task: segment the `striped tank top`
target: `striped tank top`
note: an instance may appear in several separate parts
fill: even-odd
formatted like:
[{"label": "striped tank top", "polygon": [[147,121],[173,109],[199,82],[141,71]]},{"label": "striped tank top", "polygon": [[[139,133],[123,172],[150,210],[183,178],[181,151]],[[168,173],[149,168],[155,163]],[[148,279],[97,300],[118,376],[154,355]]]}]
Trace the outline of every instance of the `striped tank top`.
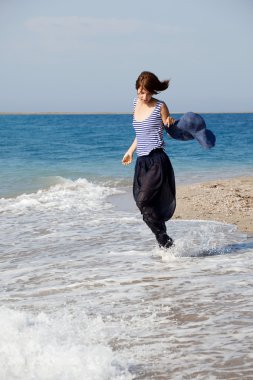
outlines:
[{"label": "striped tank top", "polygon": [[[147,155],[153,150],[157,148],[163,148],[165,144],[163,137],[163,122],[161,116],[161,108],[162,102],[158,100],[152,112],[146,119],[142,121],[138,121],[133,117],[133,127],[134,127],[137,139],[137,156],[142,156]],[[134,110],[137,102],[137,97],[134,100]]]}]

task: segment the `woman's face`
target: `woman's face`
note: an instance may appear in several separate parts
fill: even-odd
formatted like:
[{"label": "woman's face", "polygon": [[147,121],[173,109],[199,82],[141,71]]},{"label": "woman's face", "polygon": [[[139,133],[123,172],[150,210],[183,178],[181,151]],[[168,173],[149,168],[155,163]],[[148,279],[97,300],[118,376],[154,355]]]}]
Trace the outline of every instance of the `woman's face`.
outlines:
[{"label": "woman's face", "polygon": [[146,90],[142,87],[139,87],[137,91],[138,96],[139,100],[140,100],[144,103],[149,103],[151,99],[153,94],[152,94]]}]

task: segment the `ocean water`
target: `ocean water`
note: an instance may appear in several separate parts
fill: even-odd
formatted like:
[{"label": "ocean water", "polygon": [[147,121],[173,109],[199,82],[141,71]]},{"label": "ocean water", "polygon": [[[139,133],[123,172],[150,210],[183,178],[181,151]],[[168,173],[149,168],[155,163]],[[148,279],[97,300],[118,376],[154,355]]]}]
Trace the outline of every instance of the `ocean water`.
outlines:
[{"label": "ocean water", "polygon": [[[253,307],[253,238],[238,231],[235,226],[213,221],[198,221],[170,220],[166,225],[176,245],[168,251],[158,248],[152,234],[144,224],[131,198],[131,185],[134,166],[123,167],[120,160],[134,137],[131,125],[131,115],[1,115],[0,120],[0,339],[0,380],[51,380],[164,379],[253,379],[253,333],[252,329]],[[177,183],[188,183],[241,175],[252,175],[253,159],[252,150],[253,114],[206,114],[205,118],[208,126],[216,134],[217,142],[215,149],[206,152],[195,142],[181,142],[166,138],[166,149],[174,166]]]}]

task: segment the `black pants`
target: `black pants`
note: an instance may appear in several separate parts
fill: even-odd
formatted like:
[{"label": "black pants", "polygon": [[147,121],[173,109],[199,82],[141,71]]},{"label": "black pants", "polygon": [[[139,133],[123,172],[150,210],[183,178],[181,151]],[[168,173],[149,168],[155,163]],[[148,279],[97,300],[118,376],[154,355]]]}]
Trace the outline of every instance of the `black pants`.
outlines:
[{"label": "black pants", "polygon": [[165,221],[169,220],[173,215],[176,207],[175,186],[175,180],[173,168],[167,154],[161,149],[154,149],[149,155],[138,157],[136,161],[133,188],[133,195],[136,203],[143,216],[144,221],[155,235],[159,242],[159,236],[166,234],[166,228]]}]

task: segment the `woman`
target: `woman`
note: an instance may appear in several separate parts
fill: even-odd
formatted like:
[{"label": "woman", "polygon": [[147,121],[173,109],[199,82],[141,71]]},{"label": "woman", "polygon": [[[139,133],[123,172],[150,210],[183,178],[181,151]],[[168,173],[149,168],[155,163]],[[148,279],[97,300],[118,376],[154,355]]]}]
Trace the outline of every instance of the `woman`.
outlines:
[{"label": "woman", "polygon": [[135,169],[133,188],[133,193],[136,204],[143,216],[144,221],[155,235],[160,247],[168,248],[173,244],[173,240],[167,235],[165,222],[171,218],[175,210],[176,205],[175,194],[175,183],[174,172],[169,159],[164,150],[164,145],[163,132],[164,124],[171,125],[174,123],[174,119],[169,116],[169,110],[165,103],[152,96],[167,89],[169,85],[169,80],[160,81],[154,73],[143,71],[136,80],[137,97],[134,101],[133,126],[135,130],[136,136],[132,144],[122,159],[122,164],[127,165],[133,161],[133,154],[137,149],[137,157]]}]

